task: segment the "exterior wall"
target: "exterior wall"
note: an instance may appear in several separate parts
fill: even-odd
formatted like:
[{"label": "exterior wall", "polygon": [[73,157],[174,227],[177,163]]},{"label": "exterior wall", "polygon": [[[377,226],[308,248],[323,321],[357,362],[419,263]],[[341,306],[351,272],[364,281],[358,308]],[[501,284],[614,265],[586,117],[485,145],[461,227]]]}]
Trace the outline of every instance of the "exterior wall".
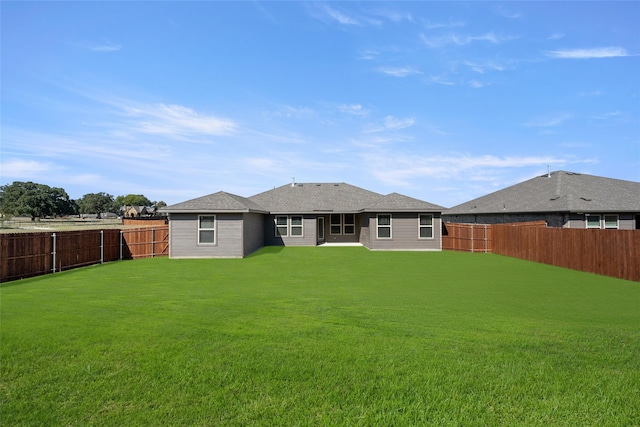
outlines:
[{"label": "exterior wall", "polygon": [[[618,215],[618,229],[625,230],[630,230],[637,229],[636,215],[632,213],[623,213]],[[568,228],[575,228],[582,229],[586,228],[586,214],[571,214],[570,217]],[[605,213],[592,213],[601,216],[601,222],[604,217]],[[610,213],[605,214],[610,216]]]},{"label": "exterior wall", "polygon": [[[428,213],[433,215],[433,239],[419,239],[418,217],[419,213],[392,213],[391,227],[391,239],[377,239],[377,213],[367,214],[368,221],[363,221],[368,224],[368,238],[361,239],[361,242],[368,240],[368,248],[372,250],[432,250],[437,251],[441,250],[441,242],[442,222],[440,213]],[[386,212],[379,212],[383,214]]]},{"label": "exterior wall", "polygon": [[355,234],[342,234],[342,230],[340,234],[331,234],[331,225],[330,221],[331,217],[330,215],[325,215],[325,243],[358,243],[360,239],[360,224],[361,226],[360,219],[361,215],[354,214],[355,220]]},{"label": "exterior wall", "polygon": [[[570,213],[534,213],[512,214],[457,214],[453,215],[447,214],[443,215],[445,222],[476,224],[497,224],[536,221],[546,221],[548,227],[576,228],[581,229],[586,228],[585,218],[585,214]],[[636,215],[632,213],[619,214],[619,229],[636,229]]]},{"label": "exterior wall", "polygon": [[228,257],[243,257],[243,214],[216,214],[216,244],[198,244],[198,214],[171,214],[169,230],[169,257],[174,258],[205,258]]},{"label": "exterior wall", "polygon": [[370,249],[371,245],[371,229],[370,231],[372,221],[370,220],[370,216],[367,214],[358,215],[358,220],[360,225],[359,229],[360,231],[360,235],[359,242],[364,246]]},{"label": "exterior wall", "polygon": [[[291,215],[264,215],[264,241],[266,246],[317,246],[317,240],[316,215],[303,215],[303,236],[291,236],[289,232],[287,236],[275,236],[275,216],[293,216]],[[301,215],[292,215],[296,217]]]},{"label": "exterior wall", "polygon": [[445,222],[469,224],[496,224],[539,221],[545,221],[548,227],[567,227],[570,220],[568,214],[558,213],[511,213],[500,214],[444,214],[443,218]]},{"label": "exterior wall", "polygon": [[264,215],[252,213],[244,213],[243,230],[243,255],[246,256],[264,246],[264,221],[263,219]]}]

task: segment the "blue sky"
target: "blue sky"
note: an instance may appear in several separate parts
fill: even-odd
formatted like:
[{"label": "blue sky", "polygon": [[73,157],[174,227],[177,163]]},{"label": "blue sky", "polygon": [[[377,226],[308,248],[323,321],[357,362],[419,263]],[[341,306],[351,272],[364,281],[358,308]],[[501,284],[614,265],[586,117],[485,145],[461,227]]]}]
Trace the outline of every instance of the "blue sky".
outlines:
[{"label": "blue sky", "polygon": [[345,182],[385,194],[397,192],[448,207],[545,173],[548,168],[640,181],[640,2],[51,2],[1,2],[1,184],[29,180],[65,189],[73,199],[88,193],[139,194],[171,204],[222,190],[246,197],[291,182]]}]

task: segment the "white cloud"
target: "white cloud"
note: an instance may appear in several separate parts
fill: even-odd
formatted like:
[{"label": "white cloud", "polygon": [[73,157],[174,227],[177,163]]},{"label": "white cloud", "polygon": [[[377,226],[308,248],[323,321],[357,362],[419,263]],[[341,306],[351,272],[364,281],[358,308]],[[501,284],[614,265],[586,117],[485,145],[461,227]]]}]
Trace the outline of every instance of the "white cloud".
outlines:
[{"label": "white cloud", "polygon": [[382,67],[377,70],[383,74],[395,77],[400,77],[400,78],[422,73],[420,71],[412,67]]},{"label": "white cloud", "polygon": [[43,162],[31,160],[17,159],[13,159],[2,162],[2,177],[3,181],[8,178],[15,180],[27,180],[36,178],[40,176],[43,176],[51,172],[54,168],[52,164],[48,162]]},{"label": "white cloud", "polygon": [[475,80],[470,80],[468,83],[469,86],[473,88],[481,88],[485,86],[486,84],[474,79]]},{"label": "white cloud", "polygon": [[364,131],[366,133],[370,133],[386,131],[394,131],[404,129],[412,126],[416,123],[414,118],[404,118],[400,119],[389,115],[384,118],[382,124],[375,124],[367,126]]},{"label": "white cloud", "polygon": [[68,43],[72,46],[85,50],[96,52],[114,52],[122,50],[123,46],[120,44],[112,42],[109,40],[103,40],[99,42],[87,41],[78,42],[74,42]]},{"label": "white cloud", "polygon": [[271,113],[269,113],[275,117],[286,118],[298,118],[298,119],[311,117],[315,114],[314,110],[307,107],[295,107],[284,105],[280,106],[278,110]]},{"label": "white cloud", "polygon": [[89,48],[94,51],[101,52],[111,52],[118,51],[122,49],[122,45],[110,42],[106,42],[101,44],[95,45],[93,47]]},{"label": "white cloud", "polygon": [[360,116],[364,116],[368,115],[370,111],[366,109],[363,108],[362,105],[358,104],[343,104],[339,106],[339,110],[344,113],[346,113],[352,115]]},{"label": "white cloud", "polygon": [[615,112],[602,113],[602,114],[593,115],[592,118],[598,120],[607,120],[615,118],[619,118],[621,116],[621,112],[617,111],[613,111]]},{"label": "white cloud", "polygon": [[523,124],[523,126],[532,127],[553,127],[558,126],[573,117],[571,114],[562,114],[556,116],[534,119],[527,122]]},{"label": "white cloud", "polygon": [[620,47],[600,47],[602,48],[579,49],[569,49],[550,51],[546,52],[546,55],[553,58],[568,59],[593,59],[600,58],[623,57],[630,56],[624,48]]},{"label": "white cloud", "polygon": [[566,36],[562,33],[555,33],[546,38],[549,40],[558,40],[563,38]]},{"label": "white cloud", "polygon": [[484,34],[473,36],[461,34],[451,33],[439,36],[428,36],[423,34],[419,35],[423,43],[430,48],[439,48],[449,46],[451,45],[462,46],[478,41],[482,42],[483,41],[489,42],[493,44],[498,44],[517,38],[513,36],[506,36],[498,35],[493,32],[489,32]]},{"label": "white cloud", "polygon": [[343,25],[360,25],[360,22],[356,19],[342,12],[332,8],[324,4],[323,10],[328,16],[332,19]]},{"label": "white cloud", "polygon": [[453,81],[444,76],[430,76],[429,79],[431,82],[442,85],[451,86],[457,84]]},{"label": "white cloud", "polygon": [[437,156],[422,156],[399,154],[389,151],[379,151],[374,153],[366,153],[362,155],[376,178],[387,185],[398,186],[410,186],[412,181],[427,178],[450,180],[461,180],[467,182],[478,180],[486,180],[500,175],[500,171],[528,167],[539,167],[549,165],[556,167],[572,163],[588,163],[594,161],[590,159],[579,160],[550,156],[508,156],[502,157],[490,155],[474,156],[470,154]]},{"label": "white cloud", "polygon": [[505,71],[506,67],[491,61],[484,62],[480,62],[464,61],[463,64],[469,67],[473,71],[482,74],[489,70],[498,71]]},{"label": "white cloud", "polygon": [[126,115],[134,120],[137,130],[145,133],[160,134],[170,137],[178,138],[193,135],[227,135],[236,130],[237,124],[232,120],[199,113],[192,109],[181,105],[169,105],[161,103],[155,104],[140,104],[126,103],[120,106]]},{"label": "white cloud", "polygon": [[429,29],[452,28],[463,27],[467,24],[463,21],[453,21],[451,20],[447,23],[435,23],[428,20],[424,20],[423,23],[426,28]]}]

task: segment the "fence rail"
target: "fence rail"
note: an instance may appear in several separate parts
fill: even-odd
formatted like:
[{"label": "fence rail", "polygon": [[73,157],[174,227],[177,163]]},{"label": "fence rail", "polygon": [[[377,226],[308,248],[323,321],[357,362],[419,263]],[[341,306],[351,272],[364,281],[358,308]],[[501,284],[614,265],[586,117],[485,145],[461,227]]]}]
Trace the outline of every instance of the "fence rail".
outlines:
[{"label": "fence rail", "polygon": [[168,225],[133,229],[116,229],[27,233],[0,234],[0,282],[35,276],[89,265],[118,260],[143,258],[168,255]]}]

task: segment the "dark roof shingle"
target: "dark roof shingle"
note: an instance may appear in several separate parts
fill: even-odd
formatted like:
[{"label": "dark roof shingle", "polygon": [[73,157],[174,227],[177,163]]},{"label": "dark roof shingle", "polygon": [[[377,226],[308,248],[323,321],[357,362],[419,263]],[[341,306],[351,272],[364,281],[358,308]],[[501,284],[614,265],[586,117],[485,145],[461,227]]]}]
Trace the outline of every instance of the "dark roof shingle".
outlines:
[{"label": "dark roof shingle", "polygon": [[523,182],[472,200],[453,207],[446,212],[447,215],[460,214],[519,213],[544,212],[640,212],[640,183],[590,175],[563,171],[557,171],[547,175],[539,176]]}]

